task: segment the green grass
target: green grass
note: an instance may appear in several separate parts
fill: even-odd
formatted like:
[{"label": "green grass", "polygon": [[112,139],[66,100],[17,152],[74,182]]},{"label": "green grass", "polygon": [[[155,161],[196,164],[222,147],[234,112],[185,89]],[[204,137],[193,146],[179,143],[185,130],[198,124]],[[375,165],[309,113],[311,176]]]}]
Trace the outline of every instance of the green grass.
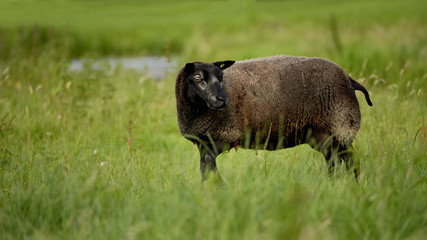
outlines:
[{"label": "green grass", "polygon": [[[9,1],[0,3],[0,86],[0,239],[424,239],[427,234],[427,45],[426,1],[258,1],[183,2],[172,4],[166,1],[141,3],[135,1],[109,1],[107,5],[100,1]],[[366,86],[370,92],[374,107],[368,107],[362,94],[358,93],[362,114],[362,125],[354,144],[356,154],[361,162],[362,175],[358,183],[342,168],[335,177],[328,177],[326,164],[321,154],[305,146],[274,152],[239,150],[220,156],[218,160],[219,169],[227,185],[219,189],[212,180],[201,186],[197,148],[179,134],[176,120],[173,74],[158,83],[130,70],[86,67],[82,72],[69,72],[70,56],[85,56],[169,54],[180,56],[181,61],[239,59],[280,54],[319,56],[335,61]],[[335,43],[330,16],[335,16],[340,49]],[[36,22],[40,38],[34,43],[34,27]],[[53,27],[56,38],[47,37]]]}]

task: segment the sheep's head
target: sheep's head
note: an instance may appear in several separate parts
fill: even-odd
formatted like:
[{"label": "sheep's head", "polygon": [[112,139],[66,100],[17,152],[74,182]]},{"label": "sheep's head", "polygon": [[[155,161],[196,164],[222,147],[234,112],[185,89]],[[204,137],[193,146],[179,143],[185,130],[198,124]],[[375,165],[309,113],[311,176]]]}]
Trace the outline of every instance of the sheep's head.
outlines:
[{"label": "sheep's head", "polygon": [[227,96],[223,88],[223,70],[231,66],[236,61],[218,61],[220,62],[209,63],[195,62],[191,63],[187,63],[184,68],[184,72],[188,82],[189,86],[187,96],[193,103],[199,106],[206,106],[214,110],[221,110],[225,108],[228,104]]}]

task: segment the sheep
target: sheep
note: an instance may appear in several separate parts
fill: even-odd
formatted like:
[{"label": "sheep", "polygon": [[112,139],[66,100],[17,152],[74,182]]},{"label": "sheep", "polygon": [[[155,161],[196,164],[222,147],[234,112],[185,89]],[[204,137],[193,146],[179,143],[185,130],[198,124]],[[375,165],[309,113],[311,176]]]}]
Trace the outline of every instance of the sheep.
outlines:
[{"label": "sheep", "polygon": [[346,74],[340,66],[328,60],[320,58],[281,56],[275,56],[241,61],[220,61],[211,63],[197,62],[188,63],[177,73],[175,89],[178,127],[183,136],[197,145],[200,153],[200,169],[203,183],[212,172],[222,181],[216,167],[216,157],[223,152],[239,147],[263,150],[275,150],[292,147],[302,144],[308,144],[325,156],[330,176],[334,173],[335,165],[343,160],[348,170],[353,170],[356,180],[360,173],[360,165],[358,161],[353,162],[352,154],[353,150],[352,143],[359,128],[361,119],[359,104],[354,91],[359,90],[364,93],[368,105],[372,106],[369,94],[365,88]]}]

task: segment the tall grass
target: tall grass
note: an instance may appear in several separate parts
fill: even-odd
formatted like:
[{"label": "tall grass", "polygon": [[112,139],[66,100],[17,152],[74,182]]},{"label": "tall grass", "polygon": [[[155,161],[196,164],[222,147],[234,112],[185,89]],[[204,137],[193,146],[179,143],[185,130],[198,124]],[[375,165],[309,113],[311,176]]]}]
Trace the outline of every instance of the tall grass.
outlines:
[{"label": "tall grass", "polygon": [[[173,74],[161,81],[152,81],[134,71],[106,66],[97,70],[88,65],[80,72],[69,72],[69,59],[74,53],[65,51],[67,44],[61,43],[57,46],[37,44],[37,54],[17,53],[21,51],[32,52],[31,43],[11,45],[6,57],[0,63],[0,239],[322,239],[424,239],[427,234],[427,107],[425,26],[427,21],[421,13],[425,4],[421,1],[412,1],[413,5],[398,1],[384,2],[351,2],[307,5],[297,2],[248,2],[232,22],[227,16],[239,6],[236,2],[179,3],[177,9],[185,13],[167,17],[173,10],[168,2],[152,3],[142,10],[136,10],[134,5],[121,5],[113,0],[108,7],[96,1],[81,5],[68,1],[37,2],[36,6],[21,2],[16,6],[6,1],[0,5],[30,11],[28,6],[43,9],[55,4],[73,10],[51,25],[59,24],[84,6],[97,6],[93,16],[100,16],[104,13],[118,14],[117,7],[133,16],[139,11],[157,10],[152,15],[140,17],[172,23],[175,16],[177,25],[169,25],[180,45],[174,52],[180,54],[182,61],[199,60],[239,59],[278,54],[317,56],[329,58],[341,65],[369,89],[374,106],[368,107],[362,95],[358,95],[362,113],[362,125],[354,144],[356,156],[360,160],[362,173],[359,183],[341,167],[335,177],[328,177],[326,164],[321,154],[305,146],[274,152],[242,150],[232,151],[219,157],[218,166],[227,186],[219,189],[214,182],[200,183],[198,150],[179,134],[176,119]],[[104,31],[102,21],[88,22],[89,16],[80,15],[84,18],[69,24],[70,33],[80,28],[86,47],[79,48],[86,54],[114,54],[120,47],[112,34],[103,36],[113,44],[103,53],[89,43],[99,41],[101,34],[85,35],[91,31]],[[131,26],[122,32],[125,37],[133,35],[139,21],[129,17],[110,27],[117,36],[120,26]],[[9,30],[19,32],[19,28],[42,13],[18,21],[1,7],[1,16],[11,23]],[[331,12],[335,16],[341,51],[336,51],[331,26]],[[182,32],[179,24],[191,22],[194,17],[200,17],[200,22],[212,27],[212,31],[197,24]],[[39,18],[39,31],[47,31],[50,20]],[[157,36],[159,30],[153,26],[147,36]],[[129,45],[138,46],[140,38],[136,37]],[[227,23],[211,22],[219,18]],[[72,46],[73,37],[67,37]],[[106,23],[114,21],[106,17]]]}]

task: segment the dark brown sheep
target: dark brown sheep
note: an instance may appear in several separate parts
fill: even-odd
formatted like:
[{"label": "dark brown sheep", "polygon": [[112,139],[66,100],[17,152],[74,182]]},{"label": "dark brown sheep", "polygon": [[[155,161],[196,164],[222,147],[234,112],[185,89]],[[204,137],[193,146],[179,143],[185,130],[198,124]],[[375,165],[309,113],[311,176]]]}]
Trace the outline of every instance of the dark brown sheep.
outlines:
[{"label": "dark brown sheep", "polygon": [[196,62],[186,64],[177,74],[175,92],[176,96],[178,124],[181,132],[186,138],[197,144],[200,152],[202,180],[206,179],[210,172],[217,172],[215,159],[222,152],[234,147],[271,150],[286,148],[306,143],[323,154],[327,162],[330,174],[332,174],[335,164],[344,160],[348,169],[352,169],[357,179],[359,172],[359,163],[353,164],[352,155],[352,142],[360,126],[360,112],[355,90],[361,90],[365,95],[366,101],[372,106],[368,93],[364,87],[349,77],[343,69],[333,62],[319,58],[277,56],[273,57],[260,58],[243,61],[226,61],[210,63]]}]

